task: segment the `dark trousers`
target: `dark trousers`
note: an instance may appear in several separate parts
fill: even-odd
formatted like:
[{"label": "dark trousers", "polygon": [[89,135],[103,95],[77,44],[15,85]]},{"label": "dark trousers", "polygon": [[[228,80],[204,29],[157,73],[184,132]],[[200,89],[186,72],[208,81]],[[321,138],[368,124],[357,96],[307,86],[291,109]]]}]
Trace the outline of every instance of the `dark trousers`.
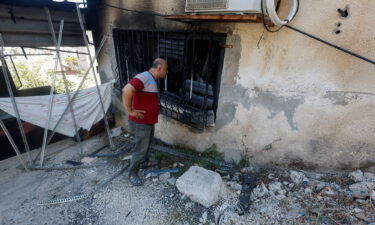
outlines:
[{"label": "dark trousers", "polygon": [[140,164],[145,161],[148,160],[148,156],[149,150],[153,136],[154,136],[154,125],[142,124],[134,122],[130,120],[129,121],[129,125],[132,133],[134,134],[135,138],[135,144],[134,151],[132,155],[132,157],[129,168],[129,173],[136,173],[138,172],[140,168]]}]

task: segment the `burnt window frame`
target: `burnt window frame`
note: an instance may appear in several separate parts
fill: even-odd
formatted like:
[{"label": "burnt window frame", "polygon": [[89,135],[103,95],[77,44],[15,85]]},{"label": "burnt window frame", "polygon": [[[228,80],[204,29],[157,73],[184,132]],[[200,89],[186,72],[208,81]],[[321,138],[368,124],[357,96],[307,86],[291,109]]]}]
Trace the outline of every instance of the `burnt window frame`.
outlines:
[{"label": "burnt window frame", "polygon": [[[131,29],[113,28],[112,31],[117,67],[116,69],[119,75],[118,88],[121,89],[132,78],[137,74],[149,69],[152,63],[152,60],[158,57],[166,58],[169,64],[170,71],[166,80],[159,80],[159,95],[160,99],[161,113],[166,116],[172,118],[192,127],[202,130],[209,126],[214,126],[216,119],[216,114],[218,106],[221,80],[225,51],[221,46],[226,43],[227,33],[217,33],[209,31],[187,30],[179,31],[147,29]],[[174,46],[172,41],[179,42],[184,42],[183,58],[178,64],[185,69],[182,76],[182,81],[186,82],[192,77],[186,74],[194,70],[194,65],[196,55],[194,43],[201,42],[201,47],[205,47],[204,42],[210,43],[209,50],[206,59],[207,63],[206,72],[206,81],[213,80],[211,83],[202,81],[205,86],[205,91],[204,96],[199,96],[201,101],[204,97],[204,103],[199,108],[195,105],[191,105],[192,99],[192,94],[189,89],[190,100],[186,100],[183,95],[187,94],[185,88],[186,84],[182,83],[180,91],[180,95],[173,93],[164,90],[164,82],[170,82],[174,75],[172,71],[176,63],[171,63],[171,58],[182,53],[178,51],[180,46]],[[208,100],[212,101],[212,109],[207,109],[207,104]],[[161,42],[165,42],[164,43],[164,50],[162,47]],[[212,66],[210,60],[215,60]],[[197,83],[193,82],[195,88]],[[169,44],[168,50],[165,47]],[[201,82],[198,86],[200,89]]]}]

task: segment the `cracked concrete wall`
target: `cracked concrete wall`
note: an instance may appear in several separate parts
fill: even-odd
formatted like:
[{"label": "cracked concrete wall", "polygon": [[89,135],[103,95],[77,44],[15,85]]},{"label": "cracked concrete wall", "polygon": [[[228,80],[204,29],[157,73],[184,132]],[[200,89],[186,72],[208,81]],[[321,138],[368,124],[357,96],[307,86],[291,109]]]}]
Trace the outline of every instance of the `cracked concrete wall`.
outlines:
[{"label": "cracked concrete wall", "polygon": [[[214,144],[225,154],[226,158],[238,161],[243,156],[253,162],[268,164],[276,164],[308,167],[313,169],[326,168],[348,169],[353,168],[375,168],[375,140],[374,136],[375,126],[375,86],[374,65],[337,50],[287,28],[275,33],[265,32],[261,24],[231,23],[204,23],[199,27],[219,32],[224,32],[228,34],[227,44],[233,45],[233,49],[226,49],[219,99],[219,105],[215,127],[210,128],[203,132],[198,132],[178,122],[160,115],[155,135],[168,143],[181,144],[202,151]],[[374,60],[375,31],[370,20],[375,3],[369,0],[350,1],[346,0],[303,0],[299,12],[291,25],[337,45]],[[147,1],[125,1],[135,3],[134,7],[172,14],[183,13],[184,1],[157,1],[159,4],[152,4]],[[115,17],[123,27],[150,26],[173,29],[180,29],[184,27],[157,19],[153,19],[154,23],[140,24],[130,24],[120,19],[124,13]],[[343,9],[348,6],[349,17],[341,17],[337,11],[338,7]],[[165,7],[165,2],[174,3],[172,7]],[[282,14],[288,6],[282,5]]]}]

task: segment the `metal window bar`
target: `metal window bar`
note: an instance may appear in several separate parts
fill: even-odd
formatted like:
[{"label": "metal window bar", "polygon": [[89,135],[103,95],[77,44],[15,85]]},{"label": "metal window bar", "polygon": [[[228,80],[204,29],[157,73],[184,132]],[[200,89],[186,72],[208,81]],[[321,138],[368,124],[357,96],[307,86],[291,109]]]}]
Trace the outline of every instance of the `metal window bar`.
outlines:
[{"label": "metal window bar", "polygon": [[[219,44],[225,42],[225,34],[216,34],[211,32],[187,31],[181,31],[173,32],[169,31],[147,30],[121,29],[114,29],[113,34],[118,65],[119,72],[122,83],[118,86],[122,87],[126,84],[127,80],[132,78],[136,74],[149,69],[154,58],[159,57],[165,58],[169,64],[169,70],[168,79],[160,80],[160,95],[161,113],[188,125],[202,130],[206,127],[214,122],[218,97],[216,85],[219,84],[218,80],[221,73],[221,64],[223,55],[214,57],[217,52],[220,52]],[[127,59],[127,63],[124,63],[124,59]]]}]

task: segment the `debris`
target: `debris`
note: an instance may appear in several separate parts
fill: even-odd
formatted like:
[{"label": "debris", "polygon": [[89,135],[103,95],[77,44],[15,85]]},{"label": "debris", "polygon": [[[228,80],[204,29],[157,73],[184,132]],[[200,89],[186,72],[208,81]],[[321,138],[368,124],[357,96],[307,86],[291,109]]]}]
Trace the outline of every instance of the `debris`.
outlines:
[{"label": "debris", "polygon": [[260,171],[260,167],[256,165],[250,165],[250,166],[242,168],[241,171],[243,173],[259,173]]},{"label": "debris", "polygon": [[357,217],[359,219],[360,219],[368,223],[374,222],[373,218],[370,217],[365,214],[366,213],[361,212],[360,213],[356,213],[354,214],[356,218]]},{"label": "debris", "polygon": [[371,195],[372,196],[370,196],[373,204],[375,204],[375,190],[372,190]]},{"label": "debris", "polygon": [[375,182],[375,174],[366,172],[365,171],[364,176],[368,182],[369,181]]},{"label": "debris", "polygon": [[306,178],[304,173],[296,171],[291,171],[290,173],[290,177],[293,182],[297,184],[299,184],[303,182],[303,181],[308,178]]},{"label": "debris", "polygon": [[256,179],[255,177],[248,174],[243,176],[242,186],[241,193],[239,197],[239,209],[241,210],[240,213],[243,213],[248,211],[250,203],[251,198],[251,194],[253,190],[256,186]]},{"label": "debris", "polygon": [[255,188],[253,189],[252,196],[252,200],[256,200],[254,199],[259,198],[266,196],[265,195],[269,194],[269,191],[264,183],[263,182]]},{"label": "debris", "polygon": [[74,166],[78,166],[84,164],[81,162],[74,161],[70,160],[67,160],[66,163]]},{"label": "debris", "polygon": [[177,168],[168,168],[170,169],[154,170],[145,170],[144,173],[146,175],[150,173],[151,173],[152,176],[156,176],[166,173],[175,173],[179,172],[179,169]]},{"label": "debris", "polygon": [[156,178],[153,178],[152,181],[154,182],[156,182],[160,179]]},{"label": "debris", "polygon": [[207,212],[205,212],[201,215],[203,216],[199,219],[199,223],[200,221],[203,225],[204,224],[207,222]]},{"label": "debris", "polygon": [[167,182],[173,186],[175,185],[177,179],[173,177],[172,177],[168,179],[167,178]]},{"label": "debris", "polygon": [[165,172],[167,173],[164,173],[160,175],[159,174],[159,179],[162,181],[167,181],[170,177],[170,175],[171,177],[170,172]]},{"label": "debris", "polygon": [[298,216],[295,218],[299,218],[305,216],[305,213],[301,212],[302,213],[298,213]]},{"label": "debris", "polygon": [[130,160],[132,159],[132,155],[127,155],[129,156],[125,156],[124,158],[122,158],[123,161]]},{"label": "debris", "polygon": [[130,212],[128,213],[127,214],[125,217],[126,218],[130,215],[132,211],[128,211]]},{"label": "debris", "polygon": [[352,197],[362,199],[364,199],[370,196],[371,192],[375,187],[375,182],[358,182],[360,183],[356,183],[349,186],[349,188],[352,192]]},{"label": "debris", "polygon": [[86,164],[90,164],[98,160],[97,159],[96,157],[85,157],[83,158],[82,158],[81,162]]},{"label": "debris", "polygon": [[227,185],[233,190],[237,190],[235,191],[240,190],[242,189],[242,185],[236,182],[230,181],[226,183],[228,184]]},{"label": "debris", "polygon": [[111,137],[116,137],[121,135],[122,131],[122,127],[119,127],[111,129]]},{"label": "debris", "polygon": [[282,190],[282,184],[279,182],[274,182],[270,184],[268,185],[270,186],[268,186],[271,193],[275,194],[273,195],[277,195],[282,191],[286,192],[284,191],[286,190]]},{"label": "debris", "polygon": [[328,186],[326,187],[320,192],[323,193],[328,196],[332,196],[337,195],[337,192],[333,190],[333,188]]},{"label": "debris", "polygon": [[177,187],[180,192],[187,195],[191,200],[199,203],[208,208],[217,202],[221,196],[224,190],[224,184],[219,174],[215,172],[197,166],[193,166],[180,177],[177,179],[176,184]]},{"label": "debris", "polygon": [[365,181],[365,178],[363,172],[361,170],[357,170],[355,171],[350,173],[349,176],[352,179],[356,182],[360,182]]},{"label": "debris", "polygon": [[188,201],[185,205],[185,209],[188,210],[192,208],[193,208],[194,204],[195,203],[193,203],[189,201],[189,203]]}]

